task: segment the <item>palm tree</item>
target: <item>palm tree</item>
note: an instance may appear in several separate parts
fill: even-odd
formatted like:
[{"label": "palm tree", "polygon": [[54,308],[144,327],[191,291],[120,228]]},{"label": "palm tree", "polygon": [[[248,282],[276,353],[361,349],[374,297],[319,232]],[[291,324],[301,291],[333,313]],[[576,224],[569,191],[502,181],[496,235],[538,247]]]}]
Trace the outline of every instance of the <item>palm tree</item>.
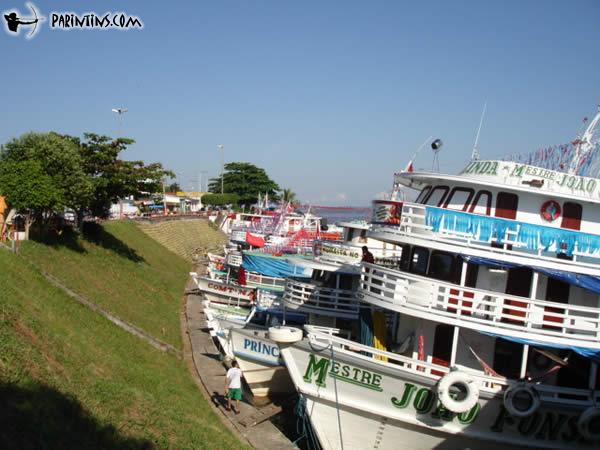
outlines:
[{"label": "palm tree", "polygon": [[295,193],[290,189],[287,189],[287,188],[282,190],[282,199],[284,202],[288,202],[291,204],[298,203],[298,200]]}]

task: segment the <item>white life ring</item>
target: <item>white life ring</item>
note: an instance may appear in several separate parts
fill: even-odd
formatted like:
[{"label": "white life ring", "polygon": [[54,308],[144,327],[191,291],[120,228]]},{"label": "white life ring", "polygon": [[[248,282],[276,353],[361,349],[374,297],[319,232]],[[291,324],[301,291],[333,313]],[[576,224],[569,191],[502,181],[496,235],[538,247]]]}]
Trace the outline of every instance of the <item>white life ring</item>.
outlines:
[{"label": "white life ring", "polygon": [[274,327],[271,327],[268,329],[269,339],[277,343],[292,343],[297,342],[301,340],[303,336],[302,330],[298,328],[283,326],[278,326]]},{"label": "white life ring", "polygon": [[[589,440],[596,441],[600,440],[600,427],[597,426],[597,422],[600,422],[600,407],[590,407],[582,413],[578,420],[578,423],[577,423],[579,431],[585,438]],[[592,426],[593,422],[596,422],[595,426]]]},{"label": "white life ring", "polygon": [[[520,383],[507,389],[504,395],[504,406],[511,416],[519,418],[528,417],[537,411],[541,404],[540,396],[535,388],[528,384]],[[518,407],[515,403],[515,396],[528,396],[530,400],[530,404],[526,408]]]},{"label": "white life ring", "polygon": [[[465,372],[454,370],[443,377],[437,384],[437,394],[443,406],[450,411],[456,413],[463,413],[468,411],[475,406],[479,398],[479,389],[473,378]],[[464,398],[459,400],[452,397],[451,390],[451,386],[459,386],[466,394]]]}]

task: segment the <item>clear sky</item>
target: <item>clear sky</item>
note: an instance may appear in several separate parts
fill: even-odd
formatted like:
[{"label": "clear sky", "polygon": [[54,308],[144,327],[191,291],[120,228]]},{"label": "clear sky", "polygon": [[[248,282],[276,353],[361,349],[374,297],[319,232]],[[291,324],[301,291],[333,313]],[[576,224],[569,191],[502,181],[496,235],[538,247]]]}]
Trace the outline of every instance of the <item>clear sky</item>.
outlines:
[{"label": "clear sky", "polygon": [[[50,131],[80,135],[86,131],[115,136],[120,130],[112,107],[129,107],[123,119],[122,133],[137,140],[124,157],[159,162],[178,173],[183,188],[197,187],[200,170],[217,176],[221,159],[216,144],[225,144],[225,161],[248,161],[264,168],[280,186],[292,188],[301,199],[316,204],[366,205],[378,192],[390,190],[393,173],[403,168],[417,147],[430,135],[444,140],[439,162],[443,171],[456,172],[468,161],[484,101],[488,105],[479,145],[484,159],[570,141],[580,129],[583,116],[591,117],[600,101],[600,1],[349,1],[119,1],[34,1],[43,16],[53,11],[94,12],[121,11],[141,17],[146,27],[140,31],[52,31],[45,22],[36,37],[29,41],[0,30],[1,71],[0,143],[29,130]],[[31,15],[22,0],[4,0],[0,10],[18,9],[24,18]],[[425,148],[415,163],[416,168],[431,168],[431,151]]]}]

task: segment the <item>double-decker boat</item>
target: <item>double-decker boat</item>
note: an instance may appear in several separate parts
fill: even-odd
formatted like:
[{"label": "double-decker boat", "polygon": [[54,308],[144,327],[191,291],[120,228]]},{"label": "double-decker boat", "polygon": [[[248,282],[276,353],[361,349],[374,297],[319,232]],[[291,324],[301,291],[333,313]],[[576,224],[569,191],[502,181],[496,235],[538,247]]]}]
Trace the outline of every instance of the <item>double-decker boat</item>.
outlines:
[{"label": "double-decker boat", "polygon": [[[373,225],[367,236],[402,248],[402,255],[396,267],[362,262],[358,296],[362,301],[360,331],[349,338],[336,335],[335,330],[306,326],[304,339],[284,327],[273,328],[273,340],[280,342],[280,350],[296,388],[306,400],[305,409],[323,449],[468,448],[597,448],[600,444],[600,195],[600,180],[580,170],[597,149],[592,137],[600,112],[572,148],[575,156],[572,164],[555,169],[509,161],[471,161],[459,175],[410,171],[395,175],[395,182],[420,190],[416,200],[388,204],[395,221]],[[373,332],[384,320],[387,334]]]}]

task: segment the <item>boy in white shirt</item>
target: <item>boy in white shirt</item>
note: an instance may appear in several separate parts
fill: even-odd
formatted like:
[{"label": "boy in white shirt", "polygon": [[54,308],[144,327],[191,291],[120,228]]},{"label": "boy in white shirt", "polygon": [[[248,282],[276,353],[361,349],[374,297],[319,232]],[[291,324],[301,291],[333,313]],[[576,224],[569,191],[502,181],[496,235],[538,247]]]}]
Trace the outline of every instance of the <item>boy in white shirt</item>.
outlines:
[{"label": "boy in white shirt", "polygon": [[[232,361],[232,366],[227,372],[225,380],[225,394],[228,400],[226,409],[229,411],[232,408],[236,415],[240,413],[239,402],[242,398],[241,379],[243,376],[241,369],[239,369],[237,361]],[[236,400],[236,405],[237,409],[232,407],[231,403],[231,399]]]}]

